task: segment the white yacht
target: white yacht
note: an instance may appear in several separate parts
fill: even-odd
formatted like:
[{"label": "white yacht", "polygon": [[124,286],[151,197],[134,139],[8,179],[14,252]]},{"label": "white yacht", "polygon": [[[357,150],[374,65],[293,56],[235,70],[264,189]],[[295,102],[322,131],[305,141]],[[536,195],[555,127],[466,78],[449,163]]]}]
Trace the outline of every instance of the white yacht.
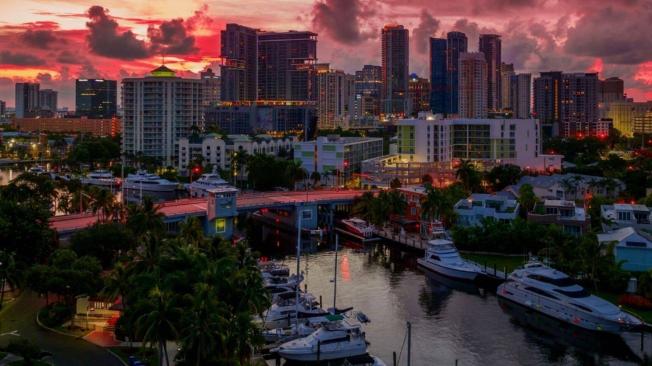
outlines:
[{"label": "white yacht", "polygon": [[297,307],[295,298],[281,299],[270,307],[263,315],[262,321],[265,329],[272,329],[288,327],[295,323],[297,319],[304,319],[312,317],[324,316],[328,313],[319,307],[319,305],[315,298],[310,294],[301,293],[299,296],[299,303]]},{"label": "white yacht", "polygon": [[483,271],[480,267],[461,258],[459,253],[453,243],[448,237],[444,230],[433,231],[433,239],[429,241],[425,253],[424,258],[417,259],[418,264],[428,269],[437,273],[448,277],[462,280],[473,281]]},{"label": "white yacht", "polygon": [[303,274],[299,275],[283,276],[275,276],[270,274],[266,272],[262,272],[263,281],[266,288],[281,287],[287,287],[294,288],[300,284],[304,279]]},{"label": "white yacht", "polygon": [[48,173],[47,169],[40,165],[36,165],[30,168],[29,168],[28,172],[35,175],[39,175],[46,174]]},{"label": "white yacht", "polygon": [[138,171],[137,173],[128,175],[124,182],[124,188],[130,190],[138,191],[140,190],[148,192],[173,192],[177,187],[177,183],[161,178],[154,174],[148,173],[145,171]]},{"label": "white yacht", "polygon": [[228,185],[228,182],[221,178],[219,174],[213,173],[205,173],[207,174],[202,174],[199,178],[191,183],[186,185],[186,189],[190,192],[190,197],[207,197],[208,195],[207,190],[223,186]]},{"label": "white yacht", "polygon": [[111,172],[107,170],[95,170],[95,171],[88,173],[85,177],[81,178],[81,183],[84,185],[91,185],[103,187],[115,187],[119,186],[120,182],[117,178],[115,178]]},{"label": "white yacht", "polygon": [[327,360],[344,359],[350,357],[362,356],[367,354],[367,344],[364,333],[359,323],[355,323],[351,320],[340,315],[331,315],[327,317],[329,321],[325,323],[317,330],[308,336],[287,342],[272,350],[285,359],[293,361],[300,361],[305,362]]},{"label": "white yacht", "polygon": [[623,311],[617,306],[599,297],[592,295],[585,289],[565,274],[539,262],[532,261],[511,273],[506,281],[498,287],[497,292],[499,296],[557,319],[585,329],[612,333],[616,333],[641,326],[643,322],[632,315]]},{"label": "white yacht", "polygon": [[361,237],[366,239],[373,237],[374,233],[374,226],[361,219],[353,217],[353,218],[341,220],[342,228],[347,232],[356,236]]}]

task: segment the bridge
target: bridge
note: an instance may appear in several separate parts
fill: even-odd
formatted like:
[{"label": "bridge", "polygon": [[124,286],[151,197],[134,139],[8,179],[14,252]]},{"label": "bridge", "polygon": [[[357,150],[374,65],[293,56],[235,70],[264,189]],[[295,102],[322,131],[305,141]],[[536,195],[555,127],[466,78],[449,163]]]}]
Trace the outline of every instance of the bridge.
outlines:
[{"label": "bridge", "polygon": [[[182,221],[189,217],[197,217],[202,220],[206,233],[212,235],[221,233],[216,220],[232,218],[240,213],[252,212],[264,208],[295,210],[299,206],[305,211],[303,227],[310,228],[316,227],[317,219],[316,211],[318,206],[326,206],[346,205],[351,204],[356,197],[365,192],[361,190],[319,190],[313,191],[266,192],[262,193],[240,193],[235,196],[235,213],[223,213],[230,209],[223,205],[217,207],[214,214],[209,214],[209,198],[196,198],[162,202],[157,205],[158,211],[164,215],[164,223],[173,225]],[[54,216],[50,221],[50,227],[58,233],[60,238],[67,238],[76,232],[92,226],[99,221],[99,215],[90,213]],[[230,223],[219,221],[219,225],[224,225],[224,231],[230,236]]]}]

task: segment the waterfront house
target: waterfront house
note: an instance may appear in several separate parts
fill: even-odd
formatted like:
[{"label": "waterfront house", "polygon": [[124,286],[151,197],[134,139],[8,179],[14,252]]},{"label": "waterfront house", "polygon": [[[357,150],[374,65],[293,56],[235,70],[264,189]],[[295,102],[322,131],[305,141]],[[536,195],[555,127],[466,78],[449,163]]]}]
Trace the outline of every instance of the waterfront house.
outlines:
[{"label": "waterfront house", "polygon": [[598,239],[599,243],[606,246],[613,243],[614,245],[614,254],[616,262],[623,261],[622,269],[628,271],[647,271],[652,269],[652,235],[648,232],[632,227],[623,227],[604,233],[598,235]]},{"label": "waterfront house", "polygon": [[474,193],[466,199],[462,199],[455,204],[454,209],[457,216],[457,224],[463,226],[474,226],[481,225],[483,219],[487,218],[502,221],[512,221],[518,216],[519,206],[518,202],[503,195],[498,195]]},{"label": "waterfront house", "polygon": [[561,227],[567,233],[578,236],[588,231],[590,227],[590,218],[583,207],[578,207],[574,201],[560,200],[545,200],[536,205],[533,210],[527,214],[527,220],[531,222],[546,224],[555,224]]},{"label": "waterfront house", "polygon": [[513,195],[513,197],[518,197],[518,193],[521,186],[527,184],[531,185],[536,196],[542,200],[548,199],[557,200],[582,200],[595,196],[599,196],[615,198],[625,189],[624,183],[617,179],[586,175],[569,173],[570,174],[560,174],[533,176],[523,176],[517,184],[506,187],[504,191]]},{"label": "waterfront house", "polygon": [[603,230],[607,231],[607,230],[626,227],[632,227],[641,229],[652,232],[652,208],[639,204],[621,204],[605,205],[601,205],[601,213]]}]

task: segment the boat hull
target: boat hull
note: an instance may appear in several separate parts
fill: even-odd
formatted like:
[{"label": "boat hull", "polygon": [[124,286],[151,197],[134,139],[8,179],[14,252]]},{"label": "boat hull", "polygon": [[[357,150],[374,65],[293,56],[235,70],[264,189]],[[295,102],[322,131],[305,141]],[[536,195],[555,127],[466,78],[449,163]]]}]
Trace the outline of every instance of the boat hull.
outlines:
[{"label": "boat hull", "polygon": [[417,259],[417,263],[421,266],[427,269],[447,277],[467,281],[474,281],[480,273],[476,271],[468,271],[456,269],[449,267],[439,265],[425,260],[421,258]]},{"label": "boat hull", "polygon": [[516,304],[533,310],[550,317],[577,327],[590,331],[612,333],[617,334],[628,330],[632,330],[637,325],[629,325],[615,320],[607,319],[574,309],[570,307],[556,302],[542,296],[538,296],[531,294],[513,286],[504,283],[497,287],[497,294],[500,298],[505,299]]},{"label": "boat hull", "polygon": [[367,353],[367,344],[363,341],[354,345],[347,345],[347,347],[340,347],[340,345],[336,344],[331,347],[325,345],[320,347],[319,356],[317,353],[317,346],[308,348],[288,349],[279,349],[278,354],[285,359],[293,361],[312,362],[318,361],[342,359],[364,355]]}]

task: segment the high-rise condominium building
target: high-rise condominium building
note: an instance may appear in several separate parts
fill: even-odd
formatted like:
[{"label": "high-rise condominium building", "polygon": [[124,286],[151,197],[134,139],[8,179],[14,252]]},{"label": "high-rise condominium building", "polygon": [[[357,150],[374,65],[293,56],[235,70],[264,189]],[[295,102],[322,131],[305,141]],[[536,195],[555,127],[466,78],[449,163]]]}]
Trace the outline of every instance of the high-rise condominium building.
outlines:
[{"label": "high-rise condominium building", "polygon": [[459,113],[462,118],[487,118],[487,64],[483,53],[461,53],[459,60]]},{"label": "high-rise condominium building", "polygon": [[447,98],[450,92],[447,82],[447,76],[448,72],[447,65],[447,40],[438,38],[430,38],[430,82],[431,86],[430,99],[430,107],[433,113],[438,114],[446,114],[447,112],[446,106],[447,102]]},{"label": "high-rise condominium building", "polygon": [[39,109],[40,95],[39,97],[40,84],[36,83],[16,83],[15,88],[15,110],[16,118],[22,118],[35,117],[39,114]]},{"label": "high-rise condominium building", "polygon": [[511,104],[509,108],[511,109],[514,118],[523,119],[530,118],[531,112],[531,74],[527,73],[522,74],[512,75],[509,82],[510,89],[509,90]]},{"label": "high-rise condominium building", "polygon": [[200,72],[200,79],[202,80],[203,88],[203,97],[202,106],[206,107],[216,105],[221,99],[221,80],[220,76],[216,75],[210,67],[207,70]]},{"label": "high-rise condominium building", "polygon": [[652,112],[652,102],[614,101],[606,105],[605,116],[613,121],[613,127],[619,130],[624,136],[632,137],[635,132],[636,134],[635,122],[637,118],[645,116]]},{"label": "high-rise condominium building", "polygon": [[117,113],[117,83],[115,80],[95,79],[77,79],[75,83],[75,115],[95,119],[109,118],[114,117]]},{"label": "high-rise condominium building", "polygon": [[50,89],[41,89],[39,92],[39,107],[41,115],[46,116],[44,115],[52,116],[57,113],[58,95],[57,91]]},{"label": "high-rise condominium building", "polygon": [[599,87],[598,102],[601,104],[607,105],[613,102],[622,102],[626,99],[624,91],[624,81],[617,77],[611,77],[604,80],[599,80]]},{"label": "high-rise condominium building", "polygon": [[381,114],[381,96],[383,88],[382,77],[382,67],[374,65],[364,65],[362,70],[356,71],[355,76],[354,89],[355,97],[354,95],[352,118],[354,120],[373,119],[377,117]]},{"label": "high-rise condominium building", "polygon": [[411,74],[408,86],[408,92],[409,100],[411,104],[410,109],[412,115],[418,115],[419,112],[430,110],[430,92],[431,88],[429,80],[425,78],[421,78],[415,74]]},{"label": "high-rise condominium building", "polygon": [[479,42],[479,51],[484,54],[487,65],[487,105],[489,110],[494,111],[500,110],[502,99],[501,94],[502,90],[501,85],[501,40],[499,35],[491,34],[481,34]]},{"label": "high-rise condominium building", "polygon": [[332,129],[344,126],[351,114],[354,92],[354,77],[339,70],[332,70],[328,64],[322,64],[317,66],[317,107],[318,129]]},{"label": "high-rise condominium building", "polygon": [[447,99],[446,110],[447,114],[459,114],[459,58],[461,53],[466,53],[468,50],[468,40],[465,34],[460,32],[449,32],[447,35],[447,90],[448,94]]},{"label": "high-rise condominium building", "polygon": [[511,109],[511,95],[510,91],[511,87],[510,82],[512,76],[515,75],[514,69],[514,65],[512,64],[501,63],[501,99],[500,110],[506,110]]},{"label": "high-rise condominium building", "polygon": [[382,68],[383,90],[382,98],[383,110],[386,115],[395,115],[402,116],[409,113],[408,98],[409,62],[409,31],[401,25],[386,25],[381,32],[381,46]]},{"label": "high-rise condominium building", "polygon": [[220,69],[221,75],[221,99],[227,101],[251,101],[256,100],[258,69],[258,39],[257,30],[236,24],[227,24],[226,29],[221,31],[221,51],[222,65]]},{"label": "high-rise condominium building", "polygon": [[143,78],[127,78],[122,80],[122,105],[124,110],[122,151],[127,154],[134,154],[141,153],[145,156],[157,158],[169,166],[174,164],[178,150],[178,139],[189,136],[193,126],[201,127],[202,109],[202,81],[198,79],[186,79],[175,76],[175,72],[162,65]]},{"label": "high-rise condominium building", "polygon": [[558,136],[559,132],[559,125],[561,117],[561,95],[562,73],[555,71],[549,72],[542,72],[539,77],[535,78],[533,83],[534,95],[534,117],[540,121],[544,137]]},{"label": "high-rise condominium building", "polygon": [[6,114],[6,102],[2,100],[0,100],[0,118],[4,117]]},{"label": "high-rise condominium building", "polygon": [[305,31],[291,31],[287,32],[258,32],[258,99],[266,101],[309,101],[315,99],[316,93],[314,84],[315,68],[315,63],[317,59],[317,34]]}]

